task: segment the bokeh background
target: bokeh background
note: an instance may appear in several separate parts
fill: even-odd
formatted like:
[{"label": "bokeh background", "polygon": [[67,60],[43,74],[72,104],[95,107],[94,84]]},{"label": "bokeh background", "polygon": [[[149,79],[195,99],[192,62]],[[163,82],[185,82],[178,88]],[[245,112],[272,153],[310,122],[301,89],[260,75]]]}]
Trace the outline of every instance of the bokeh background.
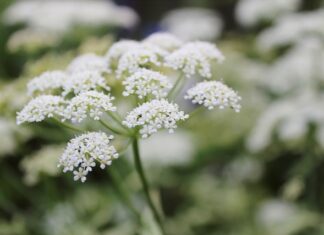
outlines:
[{"label": "bokeh background", "polygon": [[[320,0],[119,0],[112,1],[81,0],[0,0],[0,235],[136,235],[136,226],[115,191],[108,173],[104,171],[94,172],[86,183],[74,182],[71,176],[63,175],[57,167],[57,161],[66,143],[75,134],[46,122],[39,125],[16,126],[15,116],[27,100],[26,85],[29,80],[45,71],[65,68],[75,56],[86,53],[104,55],[113,42],[122,38],[141,39],[157,31],[169,31],[184,40],[204,40],[216,43],[226,56],[224,64],[216,69],[217,76],[238,91],[243,98],[241,111],[238,115],[230,111],[207,112],[189,122],[185,130],[178,129],[174,135],[159,134],[141,143],[145,165],[156,201],[160,202],[168,230],[173,235],[324,235],[323,211],[324,206],[324,2]],[[133,192],[133,200],[141,206],[140,196],[141,186],[126,152],[114,165],[114,170],[129,190]],[[146,227],[141,234],[158,235],[150,215],[143,211]]]}]

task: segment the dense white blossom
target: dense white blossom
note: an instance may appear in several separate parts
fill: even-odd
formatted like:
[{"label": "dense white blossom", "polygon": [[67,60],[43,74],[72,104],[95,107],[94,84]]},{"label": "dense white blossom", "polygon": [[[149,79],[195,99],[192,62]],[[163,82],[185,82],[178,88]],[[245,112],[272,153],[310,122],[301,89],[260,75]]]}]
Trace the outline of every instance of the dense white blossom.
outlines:
[{"label": "dense white blossom", "polygon": [[156,132],[160,129],[165,128],[171,133],[177,128],[176,122],[182,121],[190,117],[182,111],[180,111],[177,104],[171,103],[166,100],[152,100],[152,101],[144,103],[128,113],[123,124],[130,128],[140,128],[139,132],[144,139]]},{"label": "dense white blossom", "polygon": [[205,81],[199,83],[195,86],[187,91],[185,99],[191,99],[194,104],[199,104],[204,106],[211,110],[216,107],[223,109],[227,107],[230,107],[239,113],[241,106],[239,102],[242,98],[233,90],[219,81]]},{"label": "dense white blossom", "polygon": [[167,77],[158,72],[153,71],[146,69],[141,69],[136,72],[127,78],[122,82],[125,87],[125,91],[123,93],[124,97],[133,94],[137,95],[141,99],[142,99],[149,95],[153,95],[156,98],[161,98],[166,96],[168,90],[173,86],[170,82]]},{"label": "dense white blossom", "polygon": [[295,11],[300,6],[301,0],[244,0],[240,0],[237,6],[236,11],[236,16],[240,24],[247,26],[253,26],[260,22],[265,21],[269,21],[274,19],[284,14]]},{"label": "dense white blossom", "polygon": [[21,111],[17,113],[17,125],[21,124],[25,122],[39,122],[45,119],[46,118],[57,117],[61,117],[63,112],[66,101],[61,97],[59,96],[47,95],[43,95],[35,98],[30,101]]},{"label": "dense white blossom", "polygon": [[77,57],[70,63],[67,69],[68,73],[83,72],[92,71],[101,73],[104,72],[108,72],[107,62],[105,58],[94,54],[88,53],[90,54],[85,54]]},{"label": "dense white blossom", "polygon": [[67,119],[73,122],[80,122],[88,116],[95,120],[99,120],[102,115],[103,115],[104,111],[116,111],[116,107],[111,103],[115,98],[101,92],[95,91],[88,91],[79,94],[79,95],[72,98],[69,103],[64,112],[64,119]]},{"label": "dense white blossom", "polygon": [[183,43],[180,39],[173,35],[169,33],[165,32],[161,32],[159,33],[155,33],[151,35],[143,40],[143,43],[149,43],[159,47],[163,49],[168,51],[172,51],[180,47]]},{"label": "dense white blossom", "polygon": [[321,36],[324,35],[324,9],[302,13],[298,13],[292,14],[279,18],[274,26],[262,32],[257,39],[258,47],[263,50],[268,50],[280,46],[284,46],[289,45],[301,40],[302,38],[307,37],[311,35],[317,35]]},{"label": "dense white blossom", "polygon": [[150,44],[142,44],[141,46],[136,48],[132,50],[130,50],[123,54],[119,61],[118,66],[116,73],[118,78],[122,77],[124,75],[129,75],[135,72],[139,69],[145,67],[152,67],[161,66],[163,61],[163,58],[167,55],[166,51],[160,48]]},{"label": "dense white blossom", "polygon": [[181,39],[186,41],[201,40],[213,41],[214,40],[221,35],[223,24],[222,20],[218,14],[213,10],[208,9],[204,8],[199,8],[190,7],[186,8],[181,8],[173,10],[167,13],[163,18],[161,22],[161,25],[163,29],[173,34]]},{"label": "dense white blossom", "polygon": [[109,92],[110,88],[107,84],[104,77],[98,72],[92,71],[81,71],[83,72],[78,72],[70,74],[68,79],[64,82],[63,87],[63,95],[66,95],[72,92],[76,94],[90,90],[103,89]]},{"label": "dense white blossom", "polygon": [[218,62],[223,63],[224,57],[220,50],[214,45],[210,43],[206,42],[202,42],[198,41],[199,42],[193,42],[185,44],[184,46],[170,54],[166,59],[165,65],[172,68],[176,70],[182,70],[184,74],[188,77],[198,74],[203,77],[208,78],[212,77],[211,70],[211,63],[214,61]]},{"label": "dense white blossom", "polygon": [[93,27],[91,26],[109,25],[119,27],[132,28],[138,21],[138,17],[132,8],[116,6],[112,1],[92,0],[89,1],[85,0],[63,0],[65,1],[50,0],[42,1],[27,0],[23,1],[18,1],[10,6],[4,13],[4,21],[9,24],[24,23],[29,28],[52,32],[59,34],[63,34],[77,25],[88,26]]},{"label": "dense white blossom", "polygon": [[62,88],[63,84],[67,79],[68,77],[66,73],[62,71],[52,71],[48,72],[45,72],[39,76],[33,79],[27,84],[28,94],[31,95],[37,93],[41,94],[46,93],[50,93],[55,90]]},{"label": "dense white blossom", "polygon": [[81,180],[81,182],[85,182],[87,176],[98,163],[101,169],[103,169],[111,164],[114,159],[118,158],[118,154],[114,146],[110,143],[114,136],[108,136],[102,132],[88,132],[90,133],[83,134],[71,140],[68,144],[65,150],[59,160],[59,167],[63,167],[63,172],[71,171],[74,175],[74,180]]}]

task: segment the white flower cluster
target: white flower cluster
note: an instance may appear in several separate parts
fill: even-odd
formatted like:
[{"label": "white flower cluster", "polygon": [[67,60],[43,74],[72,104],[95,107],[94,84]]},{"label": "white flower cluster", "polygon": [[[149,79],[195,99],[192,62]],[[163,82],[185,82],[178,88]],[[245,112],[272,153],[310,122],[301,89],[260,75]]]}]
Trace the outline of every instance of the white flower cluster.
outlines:
[{"label": "white flower cluster", "polygon": [[80,71],[82,72],[77,72],[70,75],[69,74],[69,79],[66,80],[63,85],[63,90],[65,91],[61,94],[65,96],[71,92],[75,94],[77,94],[91,90],[95,90],[99,88],[109,91],[110,87],[106,84],[106,80],[105,79],[99,72],[95,71]]},{"label": "white flower cluster", "polygon": [[213,41],[221,35],[223,24],[222,20],[219,15],[212,10],[204,8],[186,7],[188,8],[181,8],[173,10],[167,13],[163,18],[161,22],[161,25],[163,29],[186,41],[202,40]]},{"label": "white flower cluster", "polygon": [[185,44],[184,46],[170,54],[166,59],[165,65],[172,68],[176,70],[180,70],[188,77],[198,74],[202,77],[209,78],[212,76],[211,71],[211,62],[215,61],[220,63],[224,61],[224,56],[216,46],[210,43],[204,42],[193,42]]},{"label": "white flower cluster", "polygon": [[143,43],[147,43],[152,44],[161,48],[167,51],[172,51],[179,48],[183,43],[182,41],[173,35],[169,33],[163,32],[165,33],[156,33],[151,35],[144,40],[143,39]]},{"label": "white flower cluster", "polygon": [[71,140],[68,144],[64,152],[59,160],[59,167],[63,167],[63,171],[66,172],[71,171],[74,175],[74,180],[81,180],[81,182],[85,182],[88,174],[98,163],[101,169],[103,169],[107,166],[111,165],[112,161],[118,157],[115,147],[110,144],[110,143],[114,136],[108,136],[102,132],[90,132],[77,137]]},{"label": "white flower cluster", "polygon": [[46,93],[50,93],[54,90],[63,88],[62,87],[62,86],[67,79],[68,77],[66,73],[62,71],[49,71],[51,72],[46,72],[37,77],[30,81],[27,85],[28,95],[34,95],[37,93],[43,94]]},{"label": "white flower cluster", "polygon": [[108,72],[107,63],[106,59],[103,57],[94,54],[88,53],[90,54],[84,54],[74,59],[69,65],[67,69],[69,73],[94,71],[103,73],[104,72]]},{"label": "white flower cluster", "polygon": [[89,26],[93,26],[108,25],[116,27],[130,28],[136,25],[138,21],[138,16],[131,8],[114,5],[112,1],[92,0],[68,0],[60,1],[52,0],[42,1],[26,0],[24,1],[18,1],[10,6],[4,13],[4,19],[6,23],[11,24],[22,23],[26,24],[28,28],[40,30],[47,32],[54,32],[57,34],[63,34],[72,28],[76,25]]},{"label": "white flower cluster", "polygon": [[72,121],[73,122],[80,122],[84,120],[88,115],[95,120],[99,120],[102,115],[104,111],[116,111],[116,107],[111,102],[115,99],[109,95],[105,95],[104,93],[95,91],[88,91],[80,94],[72,98],[67,106],[64,111],[64,118]]},{"label": "white flower cluster", "polygon": [[156,99],[162,98],[166,96],[169,89],[171,89],[172,85],[167,77],[158,72],[153,71],[146,69],[140,69],[132,75],[128,77],[122,82],[125,87],[125,91],[123,93],[124,97],[133,94],[137,95],[141,99],[142,99],[152,94]]},{"label": "white flower cluster", "polygon": [[222,83],[218,81],[206,81],[199,83],[195,86],[187,91],[187,96],[186,94],[185,99],[191,99],[194,104],[198,104],[203,105],[210,110],[216,107],[220,107],[218,108],[223,109],[226,107],[230,107],[237,112],[241,111],[240,110],[241,106],[238,102],[242,99],[237,93],[227,86]]},{"label": "white flower cluster", "polygon": [[147,44],[142,44],[142,45],[132,50],[130,50],[124,53],[121,57],[118,63],[117,71],[116,72],[117,78],[121,78],[124,75],[129,75],[135,72],[139,69],[145,67],[158,67],[162,65],[164,57],[167,55],[167,52],[160,48],[153,45]]},{"label": "white flower cluster", "polygon": [[21,111],[17,113],[17,125],[21,124],[25,122],[39,122],[45,119],[45,118],[58,117],[62,117],[63,113],[64,107],[66,103],[63,98],[59,96],[45,95],[41,95],[30,101]]},{"label": "white flower cluster", "polygon": [[130,112],[128,114],[123,122],[128,128],[134,128],[138,127],[140,128],[139,132],[144,139],[156,132],[160,129],[164,128],[169,130],[169,133],[172,133],[177,127],[176,123],[179,121],[182,121],[190,117],[182,111],[179,111],[179,108],[177,104],[171,103],[166,100],[154,100],[145,103],[136,108]]},{"label": "white flower cluster", "polygon": [[287,13],[297,10],[301,3],[301,0],[261,0],[263,1],[257,0],[240,0],[237,6],[236,11],[236,18],[238,19],[239,23],[245,26],[253,26],[260,22],[265,21],[269,21]]}]

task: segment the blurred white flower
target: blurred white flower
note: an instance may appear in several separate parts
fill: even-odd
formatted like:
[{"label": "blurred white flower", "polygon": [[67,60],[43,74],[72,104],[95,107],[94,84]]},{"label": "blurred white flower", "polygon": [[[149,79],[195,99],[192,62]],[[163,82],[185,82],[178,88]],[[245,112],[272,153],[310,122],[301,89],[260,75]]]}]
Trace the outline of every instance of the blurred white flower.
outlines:
[{"label": "blurred white flower", "polygon": [[262,84],[273,93],[277,95],[281,95],[289,93],[299,92],[307,87],[311,87],[316,88],[324,83],[324,46],[320,38],[310,37],[308,38],[304,38],[297,42],[297,44],[284,55],[275,61],[265,72],[263,76]]},{"label": "blurred white flower", "polygon": [[138,41],[130,40],[123,39],[113,44],[108,50],[105,56],[107,60],[108,68],[114,71],[117,68],[119,59],[127,52],[131,50],[135,49],[140,46],[140,43]]},{"label": "blurred white flower", "polygon": [[99,120],[103,113],[109,111],[116,111],[116,107],[111,103],[115,98],[101,92],[93,91],[88,91],[79,94],[71,99],[68,104],[64,111],[64,120],[70,120],[73,122],[80,122],[89,116],[95,120]]},{"label": "blurred white flower", "polygon": [[15,134],[16,130],[15,131],[16,126],[14,122],[6,118],[1,117],[0,120],[0,135],[4,137],[0,143],[0,156],[4,156],[2,155],[13,153],[13,152],[16,148],[18,143],[16,133]]},{"label": "blurred white flower", "polygon": [[64,147],[60,145],[50,145],[42,148],[31,155],[24,158],[21,163],[21,166],[24,172],[24,180],[26,184],[30,185],[34,185],[38,183],[42,174],[51,176],[55,176],[59,174],[59,170],[57,166],[57,157],[64,151]]},{"label": "blurred white flower", "polygon": [[122,76],[126,76],[131,74],[135,72],[139,69],[145,67],[152,67],[161,66],[163,61],[163,59],[167,54],[167,52],[153,45],[143,44],[142,45],[134,49],[128,51],[123,54],[120,59],[118,63],[117,71],[116,72],[117,78],[121,78]]},{"label": "blurred white flower", "polygon": [[63,115],[64,106],[66,102],[63,98],[59,96],[45,95],[41,95],[31,100],[21,111],[17,113],[17,124],[19,125],[25,122],[39,122],[47,118],[57,117],[59,118]]},{"label": "blurred white flower", "polygon": [[75,58],[69,65],[67,69],[67,72],[71,73],[80,72],[85,72],[92,71],[100,73],[106,72],[110,71],[108,69],[107,62],[105,58],[94,54],[88,53],[90,54],[84,54]]},{"label": "blurred white flower", "polygon": [[241,106],[239,102],[242,98],[233,90],[219,81],[205,81],[199,83],[192,88],[190,88],[185,96],[185,99],[190,99],[195,104],[203,105],[210,110],[216,107],[223,109],[227,107],[230,107],[239,113]]},{"label": "blurred white flower", "polygon": [[123,82],[125,89],[123,93],[124,97],[133,94],[137,95],[141,99],[142,99],[149,95],[153,95],[156,98],[162,98],[166,96],[169,89],[171,89],[172,85],[167,77],[158,72],[153,71],[146,69],[140,69],[130,76],[126,78]]},{"label": "blurred white flower", "polygon": [[239,0],[236,10],[236,17],[240,24],[244,26],[253,26],[263,21],[270,21],[275,19],[280,16],[297,10],[301,3],[301,0]]},{"label": "blurred white flower", "polygon": [[27,84],[28,94],[29,95],[31,95],[49,93],[49,94],[55,90],[62,88],[63,84],[67,79],[68,77],[66,73],[62,71],[48,71],[50,72],[45,72],[43,73],[39,76],[33,79]]},{"label": "blurred white flower", "polygon": [[304,13],[297,13],[288,15],[277,19],[276,24],[272,27],[262,32],[257,39],[258,47],[262,50],[268,50],[280,46],[284,46],[292,44],[300,40],[305,37],[313,35],[323,36],[324,32],[324,12],[323,8],[318,10]]},{"label": "blurred white flower", "polygon": [[121,7],[114,5],[112,1],[93,0],[89,1],[81,0],[77,1],[73,0],[58,1],[54,0],[40,1],[24,0],[26,1],[19,1],[9,7],[4,14],[4,21],[9,24],[24,23],[30,28],[57,33],[63,33],[69,30],[76,25],[95,26],[104,25],[108,25],[116,27],[130,28],[135,26],[138,21],[138,16],[132,9],[125,7]]},{"label": "blurred white flower", "polygon": [[123,124],[130,128],[134,128],[138,127],[140,128],[139,132],[143,138],[147,138],[154,133],[163,128],[168,130],[170,134],[177,128],[176,122],[182,121],[190,117],[183,112],[184,111],[179,111],[179,108],[177,104],[171,103],[165,100],[152,100],[141,105],[128,113]]},{"label": "blurred white flower", "polygon": [[180,70],[184,73],[186,77],[189,77],[198,74],[203,77],[208,78],[212,77],[211,70],[211,63],[215,61],[220,63],[224,61],[224,57],[220,50],[214,45],[210,43],[197,41],[198,42],[191,42],[186,44],[166,57],[165,61],[165,65],[174,69],[175,70]]},{"label": "blurred white flower", "polygon": [[161,22],[162,28],[167,31],[183,40],[187,41],[198,40],[203,40],[212,41],[219,37],[221,33],[223,26],[222,20],[217,13],[209,9],[201,8],[180,8],[169,12],[164,16]]},{"label": "blurred white flower", "polygon": [[66,96],[67,95],[72,92],[75,94],[77,94],[91,90],[103,89],[109,92],[110,88],[107,84],[105,79],[99,72],[93,71],[80,71],[82,72],[77,72],[70,74],[69,74],[68,78],[63,84],[63,91],[62,95]]},{"label": "blurred white flower", "polygon": [[[322,126],[324,123],[324,97],[311,93],[307,92],[305,93],[296,95],[296,97],[292,97],[280,100],[274,103],[262,114],[248,139],[247,146],[250,150],[255,152],[263,150],[271,144],[273,134],[277,133],[280,140],[285,142],[299,140],[303,138],[307,138],[307,134],[309,130],[309,125],[313,124],[318,127]],[[322,142],[319,139],[318,142]]]},{"label": "blurred white flower", "polygon": [[83,134],[71,140],[68,144],[64,152],[59,160],[59,167],[63,167],[63,172],[71,171],[74,175],[74,180],[81,180],[81,182],[85,182],[88,173],[91,172],[94,167],[99,164],[101,169],[103,169],[111,164],[114,159],[118,158],[118,154],[115,148],[110,143],[114,136],[108,136],[102,132],[88,132],[90,133]]},{"label": "blurred white flower", "polygon": [[156,33],[152,34],[148,37],[143,40],[143,43],[147,43],[152,44],[161,48],[167,51],[172,51],[180,47],[183,43],[180,39],[173,35],[169,33],[163,32],[158,32],[160,33]]}]

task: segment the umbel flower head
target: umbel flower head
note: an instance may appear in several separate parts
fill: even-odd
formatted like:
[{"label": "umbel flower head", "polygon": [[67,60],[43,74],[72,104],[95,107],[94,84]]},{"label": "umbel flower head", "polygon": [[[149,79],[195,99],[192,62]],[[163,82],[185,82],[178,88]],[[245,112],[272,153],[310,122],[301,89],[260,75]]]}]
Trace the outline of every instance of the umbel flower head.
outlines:
[{"label": "umbel flower head", "polygon": [[63,84],[67,79],[68,77],[66,73],[62,71],[48,71],[50,72],[45,72],[39,76],[31,80],[27,85],[28,95],[43,94],[45,93],[50,94],[54,91],[62,88]]},{"label": "umbel flower head", "polygon": [[155,46],[146,44],[142,44],[141,46],[127,52],[123,54],[118,63],[117,71],[116,72],[117,78],[121,78],[124,75],[129,75],[135,72],[139,69],[145,67],[154,67],[161,66],[162,64],[163,59],[167,54],[167,52]]},{"label": "umbel flower head", "polygon": [[211,71],[211,63],[215,61],[221,63],[224,59],[224,57],[217,47],[210,43],[197,41],[199,42],[193,42],[185,44],[184,46],[170,54],[166,59],[165,65],[172,68],[176,70],[180,70],[184,73],[186,77],[189,77],[198,74],[202,77],[206,78],[210,78],[212,76]]},{"label": "umbel flower head", "polygon": [[172,85],[167,77],[158,72],[153,71],[146,69],[140,69],[132,75],[128,77],[122,82],[125,87],[125,91],[123,93],[124,97],[133,94],[137,95],[141,99],[145,98],[146,96],[151,95],[157,98],[164,98],[167,94],[167,90],[171,89]]},{"label": "umbel flower head", "polygon": [[118,157],[115,147],[110,144],[110,143],[114,136],[108,136],[102,132],[89,132],[73,139],[69,142],[65,150],[59,160],[59,167],[63,167],[63,172],[71,171],[74,175],[74,180],[80,180],[85,183],[87,175],[92,169],[98,164],[102,170],[107,166],[111,165],[112,161]]},{"label": "umbel flower head", "polygon": [[104,57],[98,56],[94,54],[88,53],[90,54],[85,54],[77,57],[70,63],[67,69],[67,71],[71,73],[83,71],[91,71],[100,72],[98,73],[108,72],[106,59]]},{"label": "umbel flower head", "polygon": [[128,114],[123,122],[123,124],[129,128],[139,127],[139,132],[143,138],[147,138],[152,134],[163,128],[168,129],[169,133],[172,133],[177,127],[176,122],[187,119],[190,116],[179,110],[178,104],[170,103],[165,99],[160,100],[156,100],[156,99],[149,102],[144,103],[130,112]]},{"label": "umbel flower head", "polygon": [[218,81],[205,81],[199,83],[195,86],[187,91],[185,99],[191,99],[194,104],[199,104],[203,105],[209,109],[213,109],[218,106],[221,110],[226,107],[232,107],[236,112],[240,111],[241,106],[238,102],[242,99],[237,93],[227,86],[222,83]]},{"label": "umbel flower head", "polygon": [[21,111],[17,113],[17,124],[19,125],[25,122],[38,122],[42,121],[46,118],[57,117],[61,117],[63,113],[64,107],[66,102],[65,101],[62,97],[58,96],[48,95],[41,95],[31,100]]},{"label": "umbel flower head", "polygon": [[163,49],[167,51],[172,51],[178,48],[182,45],[183,42],[180,39],[173,35],[169,33],[164,32],[162,33],[155,33],[143,40],[143,43],[147,43],[152,44]]},{"label": "umbel flower head", "polygon": [[99,120],[102,115],[104,111],[116,111],[116,107],[111,103],[115,98],[101,92],[95,91],[88,91],[79,94],[78,96],[73,97],[64,111],[64,118],[72,121],[73,122],[80,122],[89,116],[95,120]]},{"label": "umbel flower head", "polygon": [[63,87],[63,96],[68,95],[71,91],[75,94],[77,94],[91,90],[103,89],[109,92],[110,88],[106,83],[105,79],[99,72],[93,71],[80,71],[82,72],[77,72],[70,74],[69,79],[64,82]]}]

